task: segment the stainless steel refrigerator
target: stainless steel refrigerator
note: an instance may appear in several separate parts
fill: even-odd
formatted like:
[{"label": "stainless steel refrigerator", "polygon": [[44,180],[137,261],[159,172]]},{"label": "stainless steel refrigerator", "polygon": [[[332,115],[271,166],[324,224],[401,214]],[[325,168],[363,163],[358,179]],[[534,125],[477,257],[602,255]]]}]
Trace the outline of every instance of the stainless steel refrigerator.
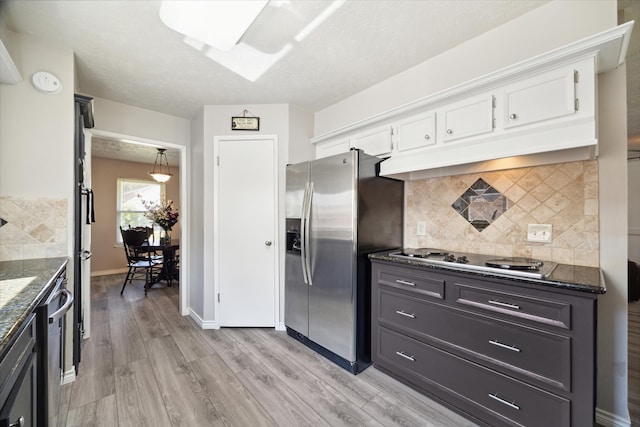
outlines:
[{"label": "stainless steel refrigerator", "polygon": [[371,363],[370,351],[370,300],[370,269],[368,253],[402,246],[403,202],[404,182],[378,176],[380,159],[365,154],[357,149],[346,153],[308,162],[287,166],[286,187],[285,323],[288,334],[356,375]]}]

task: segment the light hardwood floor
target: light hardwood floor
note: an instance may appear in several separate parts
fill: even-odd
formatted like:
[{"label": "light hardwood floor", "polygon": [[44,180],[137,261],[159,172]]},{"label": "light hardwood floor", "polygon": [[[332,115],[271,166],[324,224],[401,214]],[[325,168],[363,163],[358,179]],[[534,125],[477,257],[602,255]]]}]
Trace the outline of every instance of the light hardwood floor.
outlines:
[{"label": "light hardwood floor", "polygon": [[178,287],[153,287],[145,298],[141,283],[127,286],[124,297],[119,294],[123,275],[92,278],[92,337],[84,342],[83,358],[76,381],[63,387],[61,426],[257,426],[474,426],[476,425],[371,367],[354,377],[281,332],[272,329],[228,328],[217,330],[202,330],[189,318],[178,315]]}]

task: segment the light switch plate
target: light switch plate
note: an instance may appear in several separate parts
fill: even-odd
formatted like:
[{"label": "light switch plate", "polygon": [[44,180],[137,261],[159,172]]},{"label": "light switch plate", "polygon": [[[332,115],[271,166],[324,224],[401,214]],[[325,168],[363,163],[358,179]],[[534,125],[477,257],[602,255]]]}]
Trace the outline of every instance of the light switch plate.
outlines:
[{"label": "light switch plate", "polygon": [[417,224],[416,235],[421,236],[425,236],[426,234],[426,222],[422,221],[418,221]]},{"label": "light switch plate", "polygon": [[529,242],[546,243],[550,243],[552,240],[552,224],[528,224],[528,228],[527,239]]}]

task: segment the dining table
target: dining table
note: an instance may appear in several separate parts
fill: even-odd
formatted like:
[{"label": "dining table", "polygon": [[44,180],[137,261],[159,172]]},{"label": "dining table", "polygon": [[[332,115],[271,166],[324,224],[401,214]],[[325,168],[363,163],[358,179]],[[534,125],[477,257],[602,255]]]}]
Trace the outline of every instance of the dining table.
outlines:
[{"label": "dining table", "polygon": [[179,276],[178,257],[177,253],[180,248],[180,241],[176,239],[173,239],[169,242],[152,240],[140,246],[138,250],[145,252],[162,252],[162,267],[157,275],[152,278],[151,285],[163,280],[167,282],[168,286],[172,285],[173,280],[179,280]]}]

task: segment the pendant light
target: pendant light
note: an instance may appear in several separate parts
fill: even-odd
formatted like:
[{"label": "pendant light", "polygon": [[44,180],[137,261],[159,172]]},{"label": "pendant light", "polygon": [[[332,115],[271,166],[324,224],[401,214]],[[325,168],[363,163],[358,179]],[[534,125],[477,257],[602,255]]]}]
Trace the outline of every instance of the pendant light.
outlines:
[{"label": "pendant light", "polygon": [[158,151],[153,169],[149,174],[154,180],[158,182],[163,183],[169,180],[172,176],[165,151],[167,150],[159,147]]}]

